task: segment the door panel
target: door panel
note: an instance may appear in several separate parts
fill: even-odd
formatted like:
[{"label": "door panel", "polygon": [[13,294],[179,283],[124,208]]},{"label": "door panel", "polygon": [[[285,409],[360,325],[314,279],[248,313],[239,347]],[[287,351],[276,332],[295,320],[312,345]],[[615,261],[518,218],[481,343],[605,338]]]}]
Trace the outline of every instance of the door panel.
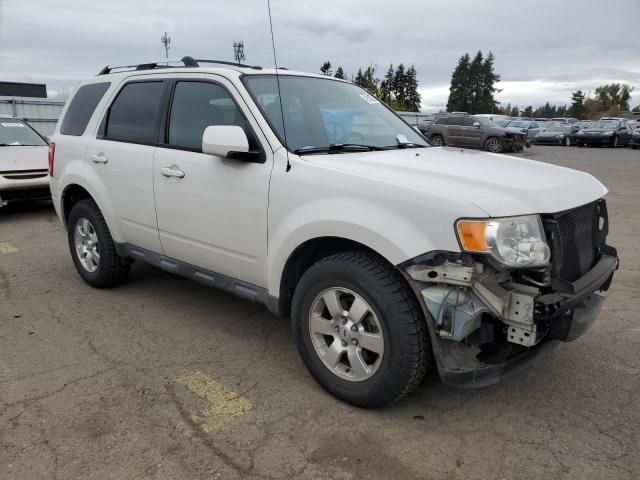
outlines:
[{"label": "door panel", "polygon": [[86,161],[87,175],[94,175],[99,178],[104,192],[112,206],[112,221],[116,221],[123,237],[124,242],[158,253],[162,252],[158,234],[154,199],[152,169],[156,142],[165,85],[164,81],[131,81],[123,86],[108,109],[97,137],[90,140],[86,152]]},{"label": "door panel", "polygon": [[88,144],[86,168],[92,173],[99,177],[110,199],[116,218],[111,220],[117,221],[125,242],[158,253],[162,252],[158,235],[155,212],[152,174],[154,147],[99,139],[93,139]]},{"label": "door panel", "polygon": [[[175,85],[173,102],[168,123],[167,145],[155,150],[153,172],[159,233],[165,255],[202,268],[260,286],[266,285],[263,266],[267,250],[267,212],[269,181],[272,165],[271,151],[265,152],[266,163],[251,163],[208,155],[195,150],[205,128],[210,125],[241,125],[252,139],[253,148],[257,148],[257,142],[266,143],[250,115],[246,115],[228,94],[234,87],[222,80],[218,83],[202,81],[178,81]],[[182,171],[184,176],[167,175],[171,171]]]}]

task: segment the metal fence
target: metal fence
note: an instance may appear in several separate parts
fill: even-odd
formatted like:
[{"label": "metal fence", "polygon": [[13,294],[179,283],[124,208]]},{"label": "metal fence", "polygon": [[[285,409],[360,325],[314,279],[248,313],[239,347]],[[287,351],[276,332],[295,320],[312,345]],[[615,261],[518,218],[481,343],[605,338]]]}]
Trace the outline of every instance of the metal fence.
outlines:
[{"label": "metal fence", "polygon": [[41,98],[15,97],[0,96],[0,114],[11,115],[23,119],[42,135],[46,136],[50,135],[54,132],[56,124],[64,106],[64,101],[45,99]]}]

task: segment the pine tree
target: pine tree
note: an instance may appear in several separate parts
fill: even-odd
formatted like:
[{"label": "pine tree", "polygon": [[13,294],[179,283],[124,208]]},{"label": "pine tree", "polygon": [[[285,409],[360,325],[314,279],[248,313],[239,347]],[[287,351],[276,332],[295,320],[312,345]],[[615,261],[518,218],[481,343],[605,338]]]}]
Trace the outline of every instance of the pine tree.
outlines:
[{"label": "pine tree", "polygon": [[327,76],[331,76],[332,74],[332,66],[330,62],[331,61],[325,61],[321,67],[320,71],[323,75]]},{"label": "pine tree", "polygon": [[533,107],[531,106],[527,106],[524,111],[524,116],[530,118],[534,117],[533,116]]},{"label": "pine tree", "polygon": [[482,52],[478,51],[470,64],[469,71],[470,102],[466,111],[471,114],[480,113],[488,113],[482,109],[480,105],[484,87],[484,60]]},{"label": "pine tree", "polygon": [[359,68],[355,76],[352,80],[354,84],[360,87],[364,87],[364,80],[363,73],[361,68]]},{"label": "pine tree", "polygon": [[493,111],[497,107],[497,103],[493,95],[498,91],[494,85],[500,80],[500,75],[496,74],[494,70],[495,55],[490,51],[482,64],[482,73],[480,81],[480,86],[479,97],[477,100],[475,113],[488,113]]},{"label": "pine tree", "polygon": [[471,100],[469,91],[469,86],[468,81],[469,77],[470,57],[466,52],[459,60],[457,65],[452,75],[450,87],[450,92],[447,104],[447,111],[466,111]]},{"label": "pine tree", "polygon": [[393,68],[393,64],[391,64],[384,78],[381,82],[380,87],[380,92],[381,100],[393,107],[393,94],[392,92],[394,83],[395,74]]},{"label": "pine tree", "polygon": [[396,69],[394,75],[392,87],[392,93],[394,97],[395,101],[395,110],[405,110],[407,102],[407,82],[406,73],[404,65],[401,62]]},{"label": "pine tree", "polygon": [[414,65],[410,66],[406,73],[406,110],[414,112],[420,112],[421,97],[418,88],[417,72]]},{"label": "pine tree", "polygon": [[347,78],[342,67],[340,66],[337,67],[334,77],[337,78],[341,79],[345,79]]}]

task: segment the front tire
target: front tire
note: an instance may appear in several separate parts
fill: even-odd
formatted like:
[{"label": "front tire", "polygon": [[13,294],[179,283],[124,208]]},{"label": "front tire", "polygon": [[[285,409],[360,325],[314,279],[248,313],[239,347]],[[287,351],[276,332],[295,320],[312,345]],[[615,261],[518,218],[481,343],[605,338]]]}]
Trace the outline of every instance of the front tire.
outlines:
[{"label": "front tire", "polygon": [[619,146],[619,139],[616,135],[613,139],[611,147],[616,148]]},{"label": "front tire", "polygon": [[78,272],[85,282],[96,288],[103,288],[112,286],[123,282],[126,278],[130,269],[131,261],[118,255],[111,235],[105,220],[100,210],[93,200],[82,200],[73,206],[68,219],[68,241],[71,255]]},{"label": "front tire", "polygon": [[330,393],[353,405],[366,408],[382,407],[397,401],[415,389],[424,378],[430,356],[430,346],[426,324],[414,295],[399,272],[375,255],[362,252],[345,252],[322,259],[308,269],[299,282],[294,294],[292,309],[292,326],[299,353],[313,377]]},{"label": "front tire", "polygon": [[505,150],[504,146],[500,139],[496,137],[493,137],[486,140],[485,145],[485,149],[490,152],[495,153],[503,153]]},{"label": "front tire", "polygon": [[437,147],[444,146],[445,144],[444,138],[440,135],[433,135],[430,140],[429,142],[433,147]]},{"label": "front tire", "polygon": [[571,146],[571,141],[570,137],[567,136],[564,141],[564,146],[568,147]]}]

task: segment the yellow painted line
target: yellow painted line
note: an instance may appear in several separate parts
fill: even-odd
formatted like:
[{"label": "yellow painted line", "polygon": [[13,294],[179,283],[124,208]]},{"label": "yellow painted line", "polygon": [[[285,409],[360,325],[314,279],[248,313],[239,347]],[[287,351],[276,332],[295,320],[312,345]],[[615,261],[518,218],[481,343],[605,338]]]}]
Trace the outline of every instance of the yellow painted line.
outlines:
[{"label": "yellow painted line", "polygon": [[214,380],[200,371],[195,372],[183,375],[177,378],[178,383],[185,386],[196,395],[206,400],[209,404],[207,408],[200,414],[202,416],[192,415],[192,419],[196,422],[200,423],[204,432],[209,432],[229,422],[234,418],[242,415],[253,408],[253,404],[248,399],[237,393],[227,388],[222,384]]},{"label": "yellow painted line", "polygon": [[0,253],[6,254],[9,253],[13,253],[18,252],[18,249],[15,247],[10,243],[0,243]]}]

